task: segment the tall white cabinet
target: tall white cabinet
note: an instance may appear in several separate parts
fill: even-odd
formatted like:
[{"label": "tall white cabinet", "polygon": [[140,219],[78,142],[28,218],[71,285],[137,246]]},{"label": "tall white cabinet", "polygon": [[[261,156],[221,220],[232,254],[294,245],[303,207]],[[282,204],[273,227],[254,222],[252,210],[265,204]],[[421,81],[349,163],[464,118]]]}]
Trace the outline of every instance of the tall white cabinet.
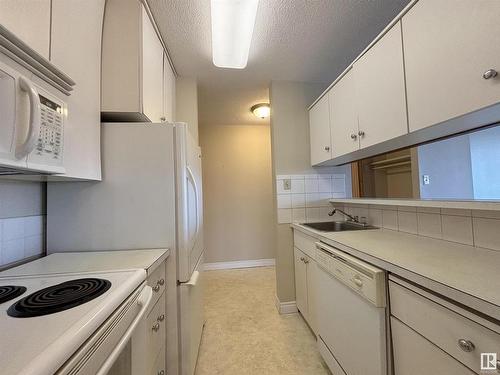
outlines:
[{"label": "tall white cabinet", "polygon": [[172,112],[168,113],[174,107],[173,96],[169,94],[175,91],[175,76],[170,64],[165,64],[165,51],[148,12],[144,5],[138,0],[107,0],[103,33],[102,82],[102,109],[104,121],[142,121],[161,122],[172,118]]},{"label": "tall white cabinet", "polygon": [[487,71],[494,70],[500,72],[500,45],[496,36],[500,34],[500,1],[456,0],[420,0],[402,19],[409,120],[410,131],[418,130],[496,103],[500,100],[500,75],[495,77],[487,75]]}]

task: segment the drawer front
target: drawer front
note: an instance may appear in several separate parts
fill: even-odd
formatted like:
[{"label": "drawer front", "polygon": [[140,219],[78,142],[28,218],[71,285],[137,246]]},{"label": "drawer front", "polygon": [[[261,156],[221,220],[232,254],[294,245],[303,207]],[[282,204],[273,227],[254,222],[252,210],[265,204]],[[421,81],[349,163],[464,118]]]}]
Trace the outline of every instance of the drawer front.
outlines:
[{"label": "drawer front", "polygon": [[166,336],[166,329],[165,300],[165,294],[162,295],[147,317],[146,322],[146,331],[147,329],[146,343],[147,349],[145,354],[147,358],[147,363],[153,364],[161,348],[164,348]]},{"label": "drawer front", "polygon": [[500,355],[500,335],[483,326],[416,293],[391,281],[389,286],[391,305],[391,314],[465,365],[475,371],[480,372],[481,353],[496,353]]},{"label": "drawer front", "polygon": [[166,351],[165,347],[162,347],[151,370],[149,375],[166,375],[166,364],[165,357]]},{"label": "drawer front", "polygon": [[163,293],[165,289],[166,284],[165,279],[166,281],[165,262],[164,262],[156,268],[147,278],[147,284],[151,286],[153,290],[153,301],[152,305],[156,305],[155,304]]},{"label": "drawer front", "polygon": [[394,361],[394,375],[401,375],[474,375],[475,373],[471,371],[466,367],[420,335],[393,317],[391,317],[391,323],[393,343]]},{"label": "drawer front", "polygon": [[294,246],[301,250],[303,252],[310,257],[316,260],[316,248],[315,243],[318,241],[313,237],[309,236],[302,233],[300,231],[294,230]]}]

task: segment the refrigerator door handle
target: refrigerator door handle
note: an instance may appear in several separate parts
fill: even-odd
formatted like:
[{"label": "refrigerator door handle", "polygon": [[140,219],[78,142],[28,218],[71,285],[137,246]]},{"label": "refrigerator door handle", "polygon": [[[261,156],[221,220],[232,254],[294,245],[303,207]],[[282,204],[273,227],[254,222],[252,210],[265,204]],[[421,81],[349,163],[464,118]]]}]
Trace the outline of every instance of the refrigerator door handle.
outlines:
[{"label": "refrigerator door handle", "polygon": [[186,166],[187,174],[188,174],[188,178],[191,182],[193,184],[195,196],[196,216],[196,228],[194,237],[195,239],[198,235],[200,223],[199,222],[199,204],[198,191],[198,187],[193,173],[192,172],[191,168],[188,166]]},{"label": "refrigerator door handle", "polygon": [[185,285],[195,287],[197,284],[200,274],[200,272],[198,271],[194,271],[189,281],[185,283]]}]

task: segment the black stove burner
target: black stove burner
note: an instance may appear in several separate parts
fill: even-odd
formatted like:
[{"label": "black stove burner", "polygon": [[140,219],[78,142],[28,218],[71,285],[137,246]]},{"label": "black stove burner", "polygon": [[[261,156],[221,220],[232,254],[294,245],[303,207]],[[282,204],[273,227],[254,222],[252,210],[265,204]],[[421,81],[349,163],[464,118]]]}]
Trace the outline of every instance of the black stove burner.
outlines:
[{"label": "black stove burner", "polygon": [[26,292],[27,288],[22,286],[6,285],[2,285],[4,286],[0,286],[0,304],[6,302],[19,296]]},{"label": "black stove burner", "polygon": [[85,303],[105,293],[111,286],[111,282],[107,280],[94,278],[82,278],[68,281],[39,290],[21,299],[11,306],[9,308],[7,312],[9,316],[22,318],[27,317],[33,317],[51,314],[69,309]]}]

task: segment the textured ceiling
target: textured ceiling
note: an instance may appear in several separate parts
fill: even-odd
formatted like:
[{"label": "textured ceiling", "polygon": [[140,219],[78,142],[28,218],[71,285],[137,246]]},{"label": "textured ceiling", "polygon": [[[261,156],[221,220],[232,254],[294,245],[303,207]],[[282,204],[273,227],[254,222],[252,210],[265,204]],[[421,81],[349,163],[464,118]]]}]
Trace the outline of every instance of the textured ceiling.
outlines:
[{"label": "textured ceiling", "polygon": [[247,68],[242,70],[220,69],[212,64],[211,47],[210,0],[148,0],[149,4],[179,75],[197,77],[199,85],[199,121],[201,125],[210,124],[227,125],[269,123],[253,116],[249,111],[251,105],[261,101],[267,101],[270,80],[283,80],[324,83],[325,87],[339,75],[345,68],[403,8],[410,0],[260,0],[255,28]]}]

